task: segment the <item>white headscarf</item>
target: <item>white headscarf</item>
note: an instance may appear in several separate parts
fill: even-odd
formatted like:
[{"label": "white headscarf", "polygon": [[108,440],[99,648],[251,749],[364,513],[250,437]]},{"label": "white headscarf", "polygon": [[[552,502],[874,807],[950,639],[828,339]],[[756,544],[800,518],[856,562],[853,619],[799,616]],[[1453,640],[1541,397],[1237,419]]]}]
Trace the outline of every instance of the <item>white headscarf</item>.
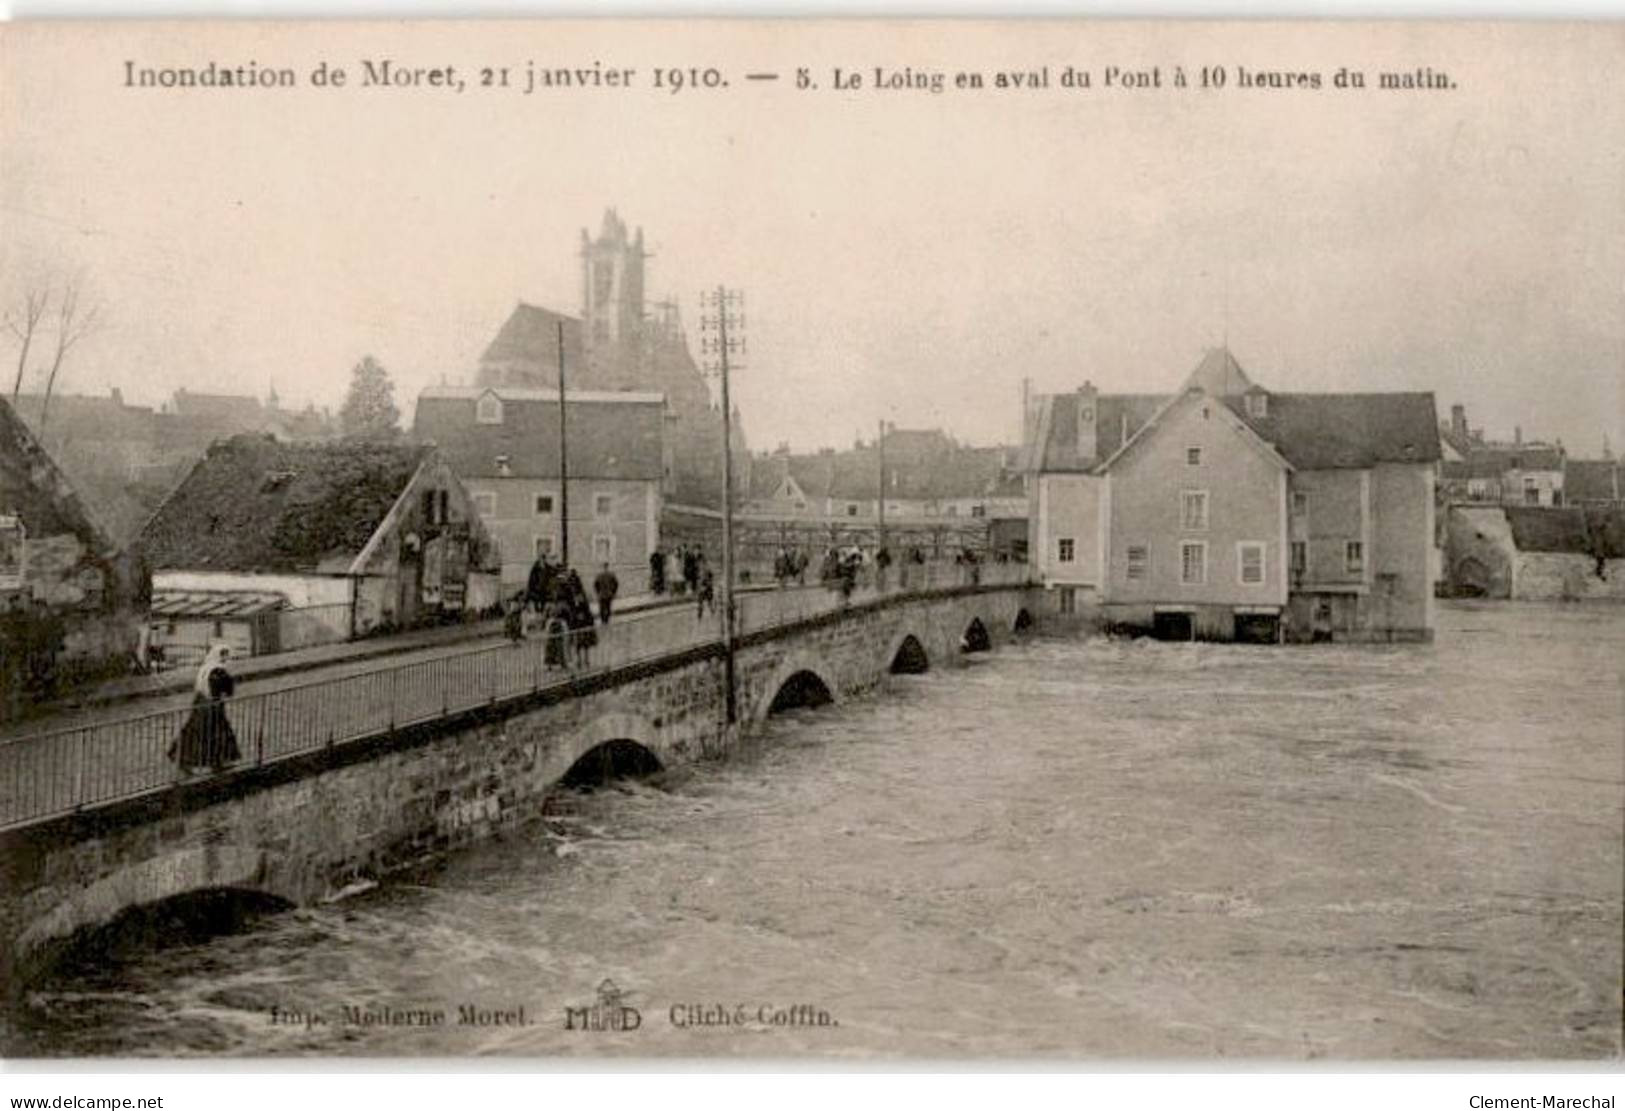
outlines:
[{"label": "white headscarf", "polygon": [[206,697],[211,697],[212,693],[210,688],[209,677],[212,671],[218,668],[223,669],[229,652],[229,645],[217,643],[210,646],[202,662],[195,678],[194,687],[195,692]]}]

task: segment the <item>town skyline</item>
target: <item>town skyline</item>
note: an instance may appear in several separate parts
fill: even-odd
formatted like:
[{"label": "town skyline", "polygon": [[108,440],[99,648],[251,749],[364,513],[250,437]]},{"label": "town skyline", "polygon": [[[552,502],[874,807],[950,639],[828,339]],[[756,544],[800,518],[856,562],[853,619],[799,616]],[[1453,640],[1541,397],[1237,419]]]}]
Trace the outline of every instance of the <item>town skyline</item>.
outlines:
[{"label": "town skyline", "polygon": [[[1625,442],[1622,158],[1575,120],[1606,124],[1622,114],[1570,68],[1535,94],[1496,69],[1516,51],[1522,73],[1543,71],[1534,58],[1604,57],[1613,34],[1551,27],[1511,40],[1496,28],[1411,28],[1400,54],[1435,52],[1460,74],[1460,89],[1430,101],[1082,99],[1064,111],[919,95],[810,101],[776,90],[719,117],[713,100],[578,98],[568,116],[513,112],[473,121],[465,104],[413,94],[366,102],[367,130],[309,89],[230,103],[178,96],[105,98],[93,81],[61,82],[60,97],[8,122],[13,154],[1,200],[13,233],[0,248],[8,295],[34,271],[82,271],[105,309],[106,325],[76,350],[57,388],[154,404],[174,390],[248,393],[337,408],[352,365],[370,353],[390,371],[404,412],[427,385],[473,378],[483,347],[518,301],[580,312],[579,235],[612,207],[648,237],[651,302],[675,294],[696,349],[698,292],[722,282],[747,292],[750,354],[733,387],[752,448],[845,446],[881,421],[947,429],[970,443],[1008,442],[1016,434],[1022,378],[1038,393],[1074,389],[1088,379],[1107,392],[1167,392],[1211,346],[1227,345],[1263,386],[1282,391],[1433,391],[1441,413],[1460,400],[1490,435],[1510,437],[1515,426],[1589,457]],[[345,25],[323,52],[268,31],[258,52],[302,69],[337,51],[365,54],[367,30]],[[1267,50],[1270,30],[1214,28],[1213,48]],[[826,29],[799,41],[823,57],[859,48],[851,30]],[[1331,64],[1331,39],[1297,29],[1290,40],[1298,57]],[[790,70],[783,48],[741,32],[738,48]],[[1023,57],[1021,36],[991,36],[984,65]],[[435,49],[456,57],[460,33],[435,31]],[[44,40],[17,64],[52,65]],[[1091,36],[1107,52],[1118,31],[1101,26]],[[142,46],[161,61],[160,37]]]}]

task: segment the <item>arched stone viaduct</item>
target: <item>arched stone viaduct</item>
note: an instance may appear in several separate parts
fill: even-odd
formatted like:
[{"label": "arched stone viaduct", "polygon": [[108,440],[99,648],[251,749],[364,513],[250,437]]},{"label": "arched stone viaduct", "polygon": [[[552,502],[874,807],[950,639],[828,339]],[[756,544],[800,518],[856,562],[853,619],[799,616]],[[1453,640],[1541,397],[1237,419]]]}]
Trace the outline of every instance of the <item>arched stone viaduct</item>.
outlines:
[{"label": "arched stone viaduct", "polygon": [[301,905],[535,818],[550,790],[585,756],[613,742],[633,742],[667,767],[721,753],[769,714],[781,692],[813,692],[837,702],[869,692],[891,672],[959,665],[964,648],[996,647],[1039,617],[1045,595],[1025,587],[998,586],[883,599],[742,637],[736,653],[737,725],[725,725],[723,652],[714,643],[620,668],[408,729],[319,751],[294,760],[242,770],[0,835],[0,981],[22,986],[80,931],[110,924],[125,911],[195,894],[228,890]]}]

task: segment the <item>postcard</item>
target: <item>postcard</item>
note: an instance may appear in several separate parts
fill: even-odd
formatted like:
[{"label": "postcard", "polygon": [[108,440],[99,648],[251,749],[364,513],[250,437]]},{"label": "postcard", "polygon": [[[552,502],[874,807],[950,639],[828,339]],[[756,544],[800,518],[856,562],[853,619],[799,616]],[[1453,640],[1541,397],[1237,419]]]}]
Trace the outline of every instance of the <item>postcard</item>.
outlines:
[{"label": "postcard", "polygon": [[1616,1060],[1621,1052],[1625,574],[1625,29],[1619,23],[542,20],[501,22],[16,22],[0,33],[0,1054],[28,1058],[442,1058],[1273,1063]]}]

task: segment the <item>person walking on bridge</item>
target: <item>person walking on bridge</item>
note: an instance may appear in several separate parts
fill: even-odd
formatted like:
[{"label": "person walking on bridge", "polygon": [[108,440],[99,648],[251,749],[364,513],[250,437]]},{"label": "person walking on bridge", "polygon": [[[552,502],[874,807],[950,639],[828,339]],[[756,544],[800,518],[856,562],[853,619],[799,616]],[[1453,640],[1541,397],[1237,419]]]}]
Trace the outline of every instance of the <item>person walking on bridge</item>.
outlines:
[{"label": "person walking on bridge", "polygon": [[594,581],[594,591],[598,599],[600,622],[606,626],[610,621],[613,603],[618,592],[619,583],[617,578],[606,561]]},{"label": "person walking on bridge", "polygon": [[192,711],[179,735],[168,750],[168,757],[175,761],[183,774],[206,771],[218,771],[242,757],[231,722],[226,712],[225,700],[234,694],[235,682],[225,665],[230,653],[226,644],[214,644],[207,652],[194,679],[194,695]]}]

